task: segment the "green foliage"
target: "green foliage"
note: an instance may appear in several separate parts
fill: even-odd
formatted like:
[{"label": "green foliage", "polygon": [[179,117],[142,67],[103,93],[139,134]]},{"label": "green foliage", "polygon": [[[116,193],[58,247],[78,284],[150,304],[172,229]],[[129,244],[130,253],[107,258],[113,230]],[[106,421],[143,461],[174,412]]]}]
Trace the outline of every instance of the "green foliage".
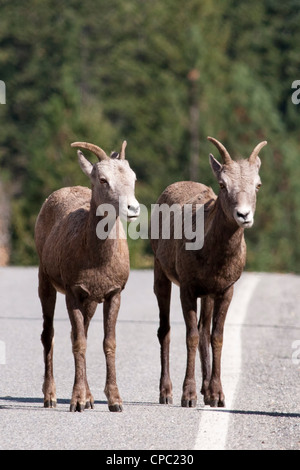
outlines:
[{"label": "green foliage", "polygon": [[[299,144],[300,109],[291,102],[291,84],[298,76],[300,58],[297,48],[299,41],[300,5],[296,0],[244,1],[154,0],[96,0],[60,2],[56,0],[0,1],[0,80],[6,81],[7,105],[0,105],[0,157],[1,173],[9,185],[12,207],[12,264],[35,264],[37,260],[33,238],[34,223],[41,204],[52,191],[64,186],[88,183],[78,166],[75,152],[69,144],[76,140],[91,141],[108,151],[118,149],[124,137],[128,141],[127,156],[138,177],[137,199],[149,207],[169,183],[185,179],[194,179],[217,188],[208,163],[208,153],[215,150],[205,138],[208,134],[220,139],[234,156],[247,156],[259,141],[266,139],[270,144],[263,149],[261,174],[263,183],[258,199],[255,227],[246,233],[248,245],[248,269],[290,271],[300,272],[300,250],[296,241],[300,227]],[[132,267],[148,267],[151,263],[151,249],[147,240],[129,240]]]}]

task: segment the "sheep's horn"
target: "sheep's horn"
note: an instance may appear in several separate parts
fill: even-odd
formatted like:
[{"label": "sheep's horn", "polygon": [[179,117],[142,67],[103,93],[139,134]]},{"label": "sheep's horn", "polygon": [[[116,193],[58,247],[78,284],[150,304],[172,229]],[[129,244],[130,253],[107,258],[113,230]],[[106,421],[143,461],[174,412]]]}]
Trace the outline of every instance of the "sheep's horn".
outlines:
[{"label": "sheep's horn", "polygon": [[77,147],[84,148],[89,150],[96,155],[99,161],[106,159],[110,159],[109,158],[103,149],[93,144],[85,142],[75,142],[71,144],[71,147]]},{"label": "sheep's horn", "polygon": [[225,164],[229,164],[232,160],[227,150],[224,146],[224,145],[214,138],[210,137],[207,137],[207,139],[213,143],[218,149],[222,157],[223,161]]},{"label": "sheep's horn", "polygon": [[262,141],[255,147],[250,156],[248,160],[250,163],[254,163],[260,151],[267,143],[267,141]]},{"label": "sheep's horn", "polygon": [[127,141],[125,140],[124,140],[121,147],[120,158],[121,159],[125,159],[125,149],[127,145]]}]

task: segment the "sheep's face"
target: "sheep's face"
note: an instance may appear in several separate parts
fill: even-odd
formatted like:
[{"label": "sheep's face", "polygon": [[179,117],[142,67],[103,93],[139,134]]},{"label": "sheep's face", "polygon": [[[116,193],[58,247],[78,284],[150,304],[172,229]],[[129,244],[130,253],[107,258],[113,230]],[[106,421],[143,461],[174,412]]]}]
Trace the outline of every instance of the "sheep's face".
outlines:
[{"label": "sheep's face", "polygon": [[219,196],[223,211],[229,219],[234,219],[238,226],[244,228],[251,228],[254,222],[254,216],[256,205],[256,194],[261,185],[260,175],[259,177],[260,160],[257,156],[255,162],[251,162],[248,160],[232,161],[228,164],[221,165],[213,156],[211,159],[211,165],[220,186]]},{"label": "sheep's face", "polygon": [[94,165],[88,161],[80,150],[77,151],[79,164],[83,172],[88,176],[91,181],[92,185],[93,198],[98,210],[102,213],[108,212],[113,209],[112,213],[120,217],[124,220],[131,221],[136,219],[140,213],[140,207],[138,202],[135,197],[135,186],[136,176],[125,157],[126,140],[122,143],[121,153],[113,152],[110,157],[99,147],[85,142],[76,142],[70,145],[76,147],[86,148],[97,155],[99,162]]},{"label": "sheep's face", "polygon": [[124,220],[130,221],[134,220],[139,216],[140,210],[139,204],[135,197],[135,188],[136,176],[133,170],[131,169],[127,160],[121,160],[117,158],[110,158],[95,164],[90,177],[92,182],[95,201],[98,206],[102,204],[109,204],[113,206],[117,214]]}]

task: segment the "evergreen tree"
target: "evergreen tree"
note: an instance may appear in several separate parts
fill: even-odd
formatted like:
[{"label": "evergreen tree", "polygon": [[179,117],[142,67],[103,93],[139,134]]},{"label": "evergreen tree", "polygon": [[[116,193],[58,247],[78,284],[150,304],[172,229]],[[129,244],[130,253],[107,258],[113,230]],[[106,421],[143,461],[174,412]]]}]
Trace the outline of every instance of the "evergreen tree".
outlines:
[{"label": "evergreen tree", "polygon": [[[258,200],[255,227],[246,234],[248,245],[248,269],[293,271],[300,272],[300,250],[297,243],[300,220],[300,193],[298,173],[300,109],[291,102],[291,83],[298,78],[300,61],[298,52],[300,9],[296,0],[288,0],[283,4],[278,0],[244,2],[203,0],[178,1],[95,0],[60,2],[56,0],[28,0],[0,1],[0,79],[6,83],[7,105],[0,105],[0,154],[1,176],[10,191],[11,202],[12,264],[31,264],[37,262],[33,236],[35,218],[44,199],[54,190],[63,186],[88,183],[78,167],[76,154],[69,144],[75,140],[91,141],[101,146],[108,152],[120,144],[123,139],[128,140],[127,155],[138,176],[137,199],[149,207],[167,185],[177,180],[192,179],[217,187],[208,163],[208,154],[215,151],[206,139],[208,134],[221,140],[233,156],[247,156],[259,141],[266,139],[270,144],[263,150],[261,172],[263,184]],[[133,266],[151,265],[151,251],[147,240],[129,240]]]}]

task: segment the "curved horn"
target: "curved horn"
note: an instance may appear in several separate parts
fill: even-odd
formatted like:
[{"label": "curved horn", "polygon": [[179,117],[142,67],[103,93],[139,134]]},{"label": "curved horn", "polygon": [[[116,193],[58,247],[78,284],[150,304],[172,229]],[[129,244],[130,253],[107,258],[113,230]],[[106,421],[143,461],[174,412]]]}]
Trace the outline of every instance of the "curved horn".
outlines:
[{"label": "curved horn", "polygon": [[267,141],[262,141],[255,147],[250,156],[248,160],[250,163],[254,163],[260,151],[267,143]]},{"label": "curved horn", "polygon": [[222,157],[223,161],[225,164],[229,164],[232,160],[227,150],[224,146],[224,145],[214,138],[210,137],[207,137],[207,139],[213,143],[218,149]]},{"label": "curved horn", "polygon": [[127,141],[125,140],[124,140],[121,147],[120,158],[121,159],[125,159],[125,149],[127,145]]},{"label": "curved horn", "polygon": [[96,155],[99,161],[106,159],[110,159],[109,158],[103,149],[93,144],[85,142],[75,142],[71,144],[71,147],[77,147],[84,148],[89,150]]}]

